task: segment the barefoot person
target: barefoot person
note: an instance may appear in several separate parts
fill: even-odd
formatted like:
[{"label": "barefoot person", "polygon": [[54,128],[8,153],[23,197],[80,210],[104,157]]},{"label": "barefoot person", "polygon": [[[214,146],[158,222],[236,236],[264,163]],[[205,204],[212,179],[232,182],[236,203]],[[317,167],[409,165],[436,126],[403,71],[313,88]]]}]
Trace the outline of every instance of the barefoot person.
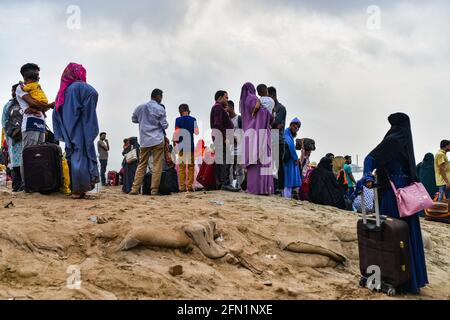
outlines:
[{"label": "barefoot person", "polygon": [[98,121],[96,112],[98,97],[98,93],[93,87],[86,83],[86,70],[82,65],[71,63],[65,69],[62,76],[60,89],[57,96],[56,103],[56,107],[53,113],[53,126],[56,139],[65,143],[66,155],[70,167],[72,187],[72,193],[74,198],[86,198],[86,192],[93,190],[95,186],[99,181],[99,176],[96,151],[94,142],[99,133]]}]

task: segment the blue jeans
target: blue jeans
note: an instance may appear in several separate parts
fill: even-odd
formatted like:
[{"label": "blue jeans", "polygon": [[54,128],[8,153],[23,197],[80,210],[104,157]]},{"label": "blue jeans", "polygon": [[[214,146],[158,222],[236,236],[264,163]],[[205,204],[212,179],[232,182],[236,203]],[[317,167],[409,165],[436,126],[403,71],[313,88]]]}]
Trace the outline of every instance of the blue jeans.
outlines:
[{"label": "blue jeans", "polygon": [[450,199],[450,189],[445,186],[439,186],[439,200],[437,201],[442,201],[444,196],[444,192],[446,197],[448,199]]}]

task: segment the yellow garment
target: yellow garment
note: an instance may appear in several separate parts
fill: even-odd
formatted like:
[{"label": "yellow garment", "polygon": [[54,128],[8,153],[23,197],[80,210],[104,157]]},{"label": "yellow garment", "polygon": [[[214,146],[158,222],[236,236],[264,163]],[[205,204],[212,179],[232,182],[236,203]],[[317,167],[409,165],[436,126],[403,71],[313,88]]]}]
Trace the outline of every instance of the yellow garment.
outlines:
[{"label": "yellow garment", "polygon": [[25,84],[22,89],[26,92],[29,93],[32,98],[37,101],[43,103],[48,104],[48,99],[45,93],[38,82],[31,82],[33,83]]},{"label": "yellow garment", "polygon": [[[179,179],[180,191],[192,191],[193,189],[194,180],[195,174],[195,164],[194,153],[183,154],[182,150],[179,154],[180,165],[179,166]],[[188,181],[186,190],[186,171],[188,171],[188,175],[187,179]],[[186,170],[186,165],[188,168],[188,170]]]},{"label": "yellow garment", "polygon": [[64,159],[62,160],[63,178],[63,185],[61,189],[61,192],[65,195],[71,195],[70,184],[70,173],[68,163],[66,159]]},{"label": "yellow garment", "polygon": [[435,165],[436,185],[439,186],[445,186],[446,184],[445,180],[444,179],[441,175],[439,169],[440,165],[445,164],[445,171],[448,179],[450,180],[450,164],[447,156],[445,151],[441,149],[436,155],[435,158],[435,162],[434,167]]}]

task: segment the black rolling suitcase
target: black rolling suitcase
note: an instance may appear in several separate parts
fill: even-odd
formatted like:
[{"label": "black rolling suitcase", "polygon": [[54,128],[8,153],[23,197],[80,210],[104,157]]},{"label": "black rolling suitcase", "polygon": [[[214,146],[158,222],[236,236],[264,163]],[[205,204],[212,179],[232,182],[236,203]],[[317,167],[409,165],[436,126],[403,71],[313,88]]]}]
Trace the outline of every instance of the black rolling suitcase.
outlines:
[{"label": "black rolling suitcase", "polygon": [[[366,209],[364,204],[362,216],[359,220],[357,226],[361,277],[360,286],[385,293],[391,296],[395,294],[401,286],[410,280],[411,264],[409,250],[409,228],[406,222],[399,219],[384,216],[380,216],[378,197],[378,191],[375,187],[374,191],[375,197],[375,216],[366,216]],[[376,279],[376,270],[378,270],[381,279]],[[363,198],[361,203],[365,203]]]},{"label": "black rolling suitcase", "polygon": [[26,147],[23,151],[23,165],[25,189],[26,192],[37,192],[47,194],[54,192],[59,192],[63,183],[62,164],[62,150],[58,145],[45,143],[40,145]]}]

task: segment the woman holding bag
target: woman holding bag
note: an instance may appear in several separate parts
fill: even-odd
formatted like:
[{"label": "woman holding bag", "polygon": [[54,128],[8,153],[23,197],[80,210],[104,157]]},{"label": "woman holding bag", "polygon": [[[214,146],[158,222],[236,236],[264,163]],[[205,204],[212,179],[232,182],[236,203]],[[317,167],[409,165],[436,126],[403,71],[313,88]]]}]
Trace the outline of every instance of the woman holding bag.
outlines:
[{"label": "woman holding bag", "polygon": [[122,165],[124,169],[123,186],[123,192],[127,194],[131,191],[135,176],[137,168],[139,163],[140,147],[137,137],[132,137],[128,139],[128,144],[124,145],[124,149],[123,153],[124,159]]},{"label": "woman holding bag", "polygon": [[416,167],[410,121],[409,117],[403,113],[397,113],[389,116],[388,120],[392,126],[381,143],[366,157],[364,164],[364,173],[363,182],[369,188],[373,188],[375,179],[372,173],[376,168],[377,174],[377,179],[380,189],[380,214],[403,220],[408,223],[410,235],[409,243],[411,262],[411,279],[402,289],[410,293],[419,293],[421,288],[427,286],[428,282],[426,264],[419,215],[415,214],[404,218],[400,216],[397,198],[391,183],[398,189],[409,187],[418,181],[416,174]]}]

